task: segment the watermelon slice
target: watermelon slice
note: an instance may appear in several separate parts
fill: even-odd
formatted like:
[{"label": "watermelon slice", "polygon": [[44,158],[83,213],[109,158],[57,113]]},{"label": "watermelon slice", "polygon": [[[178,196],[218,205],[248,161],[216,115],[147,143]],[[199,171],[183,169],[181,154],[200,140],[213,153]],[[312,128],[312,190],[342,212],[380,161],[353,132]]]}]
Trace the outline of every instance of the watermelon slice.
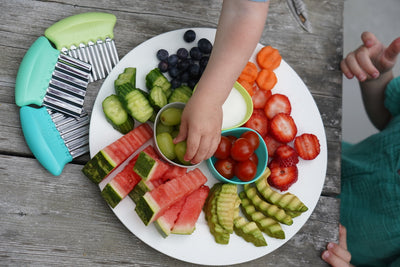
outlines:
[{"label": "watermelon slice", "polygon": [[[138,153],[124,168],[121,172],[116,175],[102,190],[101,194],[108,204],[113,208],[124,198],[129,194],[132,190],[142,179],[137,173],[132,170],[139,156]],[[154,148],[150,145],[143,150],[147,153],[156,155]]]},{"label": "watermelon slice", "polygon": [[163,179],[165,180],[169,180],[173,179],[177,177],[180,177],[186,174],[187,172],[187,168],[180,167],[175,165],[170,165],[170,169],[165,173],[164,172]]},{"label": "watermelon slice", "polygon": [[172,233],[177,234],[191,234],[195,230],[195,226],[204,205],[206,199],[210,190],[208,186],[204,185],[186,197],[185,203],[171,231]]},{"label": "watermelon slice", "polygon": [[135,210],[145,225],[147,225],[156,219],[171,206],[177,201],[183,197],[188,195],[207,182],[207,178],[199,169],[195,169],[182,176],[169,181],[144,194],[139,200],[136,206]]},{"label": "watermelon slice", "polygon": [[134,187],[141,181],[141,177],[133,171],[133,167],[138,157],[138,155],[127,164],[123,170],[119,173],[105,186],[101,192],[101,194],[108,204],[113,208],[125,197],[129,194]]},{"label": "watermelon slice", "polygon": [[162,161],[157,157],[146,152],[147,151],[143,151],[139,153],[139,155],[138,159],[136,162],[133,168],[136,173],[146,181],[159,179],[170,169],[170,165]]},{"label": "watermelon slice", "polygon": [[171,230],[173,227],[178,217],[178,216],[182,209],[185,203],[187,197],[183,197],[172,205],[169,209],[164,212],[162,216],[161,216],[154,222],[156,227],[162,235],[164,238],[170,235],[171,234]]},{"label": "watermelon slice", "polygon": [[163,179],[163,178],[156,180],[152,180],[146,181],[142,179],[139,182],[133,189],[129,194],[130,198],[137,204],[137,203],[139,200],[145,193],[150,191],[157,187],[165,182]]},{"label": "watermelon slice", "polygon": [[116,168],[145,143],[152,138],[153,134],[152,128],[147,124],[143,123],[114,142],[107,146],[101,150],[91,159],[86,163],[82,170],[83,173],[92,181],[97,184],[103,180],[110,172]]}]

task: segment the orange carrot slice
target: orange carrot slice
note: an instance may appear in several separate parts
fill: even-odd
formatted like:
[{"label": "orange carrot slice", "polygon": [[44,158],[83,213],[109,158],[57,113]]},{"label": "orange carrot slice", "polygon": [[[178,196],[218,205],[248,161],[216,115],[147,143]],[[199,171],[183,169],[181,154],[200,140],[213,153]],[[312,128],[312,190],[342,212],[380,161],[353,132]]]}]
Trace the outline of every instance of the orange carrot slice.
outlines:
[{"label": "orange carrot slice", "polygon": [[246,80],[240,79],[240,78],[237,80],[249,94],[251,96],[253,96],[254,95],[253,84],[250,83]]},{"label": "orange carrot slice", "polygon": [[253,84],[258,74],[258,70],[256,65],[252,62],[249,61],[244,68],[241,73],[239,77],[240,80],[244,80],[251,84]]},{"label": "orange carrot slice", "polygon": [[256,82],[258,86],[261,90],[272,90],[274,86],[275,86],[277,82],[277,78],[275,74],[272,70],[268,69],[262,69],[259,73],[256,79]]},{"label": "orange carrot slice", "polygon": [[280,65],[282,58],[278,50],[270,46],[265,46],[257,53],[256,60],[260,68],[273,70],[277,68]]}]

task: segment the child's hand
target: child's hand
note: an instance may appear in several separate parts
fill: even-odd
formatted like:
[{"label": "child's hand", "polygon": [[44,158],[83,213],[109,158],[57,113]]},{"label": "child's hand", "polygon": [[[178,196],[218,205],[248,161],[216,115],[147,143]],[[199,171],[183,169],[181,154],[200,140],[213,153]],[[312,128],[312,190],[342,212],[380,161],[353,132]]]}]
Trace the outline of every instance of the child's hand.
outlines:
[{"label": "child's hand", "polygon": [[376,79],[382,74],[392,69],[396,62],[397,55],[400,53],[400,37],[396,39],[387,47],[384,46],[375,36],[375,35],[369,32],[364,32],[361,37],[363,44],[357,49],[347,55],[345,59],[342,60],[341,65],[342,71],[346,77],[350,79],[356,76],[359,81],[361,82],[372,79]]},{"label": "child's hand", "polygon": [[350,252],[347,249],[347,240],[346,229],[343,225],[339,225],[339,242],[338,244],[334,243],[329,243],[326,250],[322,253],[322,259],[328,263],[333,267],[347,267],[352,266],[354,265],[350,264],[351,256]]},{"label": "child's hand", "polygon": [[174,143],[177,143],[186,139],[187,143],[187,150],[184,159],[191,162],[193,165],[211,157],[214,153],[219,143],[221,135],[222,117],[223,117],[222,110],[222,105],[215,104],[209,100],[207,101],[202,101],[200,97],[193,95],[185,107],[181,119],[180,130],[178,136],[174,139]]}]

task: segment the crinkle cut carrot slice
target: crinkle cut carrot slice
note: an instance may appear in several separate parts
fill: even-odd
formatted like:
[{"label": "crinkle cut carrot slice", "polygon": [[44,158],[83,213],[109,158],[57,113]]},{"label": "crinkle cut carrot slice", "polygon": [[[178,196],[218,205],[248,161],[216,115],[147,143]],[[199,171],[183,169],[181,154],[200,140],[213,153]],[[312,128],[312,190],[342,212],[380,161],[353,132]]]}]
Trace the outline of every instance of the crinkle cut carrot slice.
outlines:
[{"label": "crinkle cut carrot slice", "polygon": [[261,90],[272,90],[276,84],[277,82],[277,78],[274,72],[275,71],[273,71],[269,69],[262,69],[256,79],[256,82],[258,86]]},{"label": "crinkle cut carrot slice", "polygon": [[244,68],[241,73],[239,77],[240,80],[244,80],[248,82],[249,84],[253,84],[258,74],[258,69],[256,65],[252,62],[249,61]]},{"label": "crinkle cut carrot slice", "polygon": [[253,87],[254,81],[251,85],[248,81],[244,80],[243,80],[239,78],[237,81],[238,81],[238,83],[242,85],[244,89],[248,92],[251,97],[252,95],[253,97],[254,93]]},{"label": "crinkle cut carrot slice", "polygon": [[261,69],[268,69],[272,70],[276,69],[280,65],[282,58],[278,50],[274,48],[271,46],[265,46],[257,53],[256,60]]}]

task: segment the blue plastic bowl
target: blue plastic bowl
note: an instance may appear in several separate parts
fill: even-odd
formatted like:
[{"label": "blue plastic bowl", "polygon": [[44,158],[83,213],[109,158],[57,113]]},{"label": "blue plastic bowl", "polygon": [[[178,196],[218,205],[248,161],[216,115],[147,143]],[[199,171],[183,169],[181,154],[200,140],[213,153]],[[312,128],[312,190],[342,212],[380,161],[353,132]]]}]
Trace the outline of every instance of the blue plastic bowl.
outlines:
[{"label": "blue plastic bowl", "polygon": [[244,132],[251,131],[255,132],[259,136],[260,142],[259,146],[255,152],[258,158],[258,162],[257,171],[255,176],[252,180],[248,181],[242,181],[235,176],[231,179],[227,179],[221,175],[219,173],[215,168],[214,165],[217,159],[213,156],[207,160],[207,165],[210,171],[213,175],[217,179],[222,182],[236,184],[247,184],[255,182],[264,172],[267,166],[268,158],[268,153],[266,145],[262,137],[255,131],[249,128],[243,127],[239,127],[233,129],[223,130],[222,133],[223,136],[227,136],[231,135],[236,137],[240,137]]}]

